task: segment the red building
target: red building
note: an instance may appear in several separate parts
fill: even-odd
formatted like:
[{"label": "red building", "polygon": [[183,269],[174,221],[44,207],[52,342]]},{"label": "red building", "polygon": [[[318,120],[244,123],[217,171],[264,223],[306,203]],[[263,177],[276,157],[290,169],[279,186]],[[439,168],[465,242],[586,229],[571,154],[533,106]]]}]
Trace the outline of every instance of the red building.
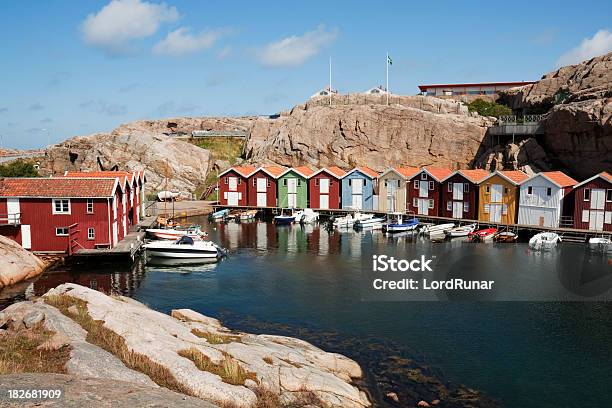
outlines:
[{"label": "red building", "polygon": [[479,182],[491,174],[487,171],[482,169],[475,169],[473,170],[459,170],[452,173],[442,180],[442,199],[441,203],[440,216],[463,219],[478,220],[478,208]]},{"label": "red building", "polygon": [[82,248],[89,249],[114,247],[119,240],[123,238],[119,226],[122,215],[120,205],[124,192],[121,188],[118,178],[77,178],[62,177],[58,178],[10,178],[0,179],[0,233],[14,240],[27,249],[38,252],[73,253]]},{"label": "red building", "polygon": [[248,177],[257,169],[253,166],[235,166],[226,170],[219,175],[219,200],[221,205],[242,206],[247,206]]},{"label": "red building", "polygon": [[580,229],[586,229],[600,231],[612,231],[612,175],[606,172],[602,172],[576,185],[574,191],[574,199],[575,203],[574,216],[574,227]]},{"label": "red building", "polygon": [[279,166],[267,166],[258,168],[248,176],[247,183],[248,189],[247,205],[257,207],[277,207],[277,179],[286,169]]},{"label": "red building", "polygon": [[408,210],[420,215],[431,215],[436,216],[440,215],[441,199],[441,187],[442,181],[452,173],[452,170],[446,168],[430,167],[425,167],[408,179],[407,186],[408,193],[407,208]]},{"label": "red building", "polygon": [[332,166],[333,167],[323,168],[314,173],[308,180],[309,186],[309,200],[311,208],[320,209],[341,209],[341,179],[346,173],[338,167]]}]

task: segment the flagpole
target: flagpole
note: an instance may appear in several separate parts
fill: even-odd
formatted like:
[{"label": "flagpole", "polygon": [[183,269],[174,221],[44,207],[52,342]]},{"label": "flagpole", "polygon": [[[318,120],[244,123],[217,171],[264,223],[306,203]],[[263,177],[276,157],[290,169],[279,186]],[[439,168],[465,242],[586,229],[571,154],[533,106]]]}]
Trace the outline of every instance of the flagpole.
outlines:
[{"label": "flagpole", "polygon": [[330,55],[329,62],[329,102],[330,108],[332,105],[332,60]]},{"label": "flagpole", "polygon": [[386,104],[389,105],[389,54],[387,51],[386,60]]}]

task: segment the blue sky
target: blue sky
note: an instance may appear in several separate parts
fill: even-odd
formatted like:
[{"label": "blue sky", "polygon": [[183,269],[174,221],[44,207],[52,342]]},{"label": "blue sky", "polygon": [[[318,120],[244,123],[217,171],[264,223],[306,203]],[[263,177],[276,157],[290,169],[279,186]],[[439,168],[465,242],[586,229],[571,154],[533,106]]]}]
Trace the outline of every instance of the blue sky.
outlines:
[{"label": "blue sky", "polygon": [[312,1],[299,3],[238,1],[228,2],[134,0],[76,1],[56,1],[46,2],[4,1],[2,7],[0,81],[0,132],[4,148],[34,148],[62,140],[72,136],[111,130],[118,125],[132,120],[182,116],[265,114],[278,112],[304,100],[328,83],[328,57],[334,60],[334,87],[344,93],[362,91],[385,82],[385,52],[391,54],[390,88],[393,93],[415,94],[419,83],[534,80],[563,63],[574,62],[612,49],[612,4],[605,1],[588,3],[519,1],[501,7],[488,2],[389,2],[385,5],[369,1]]}]

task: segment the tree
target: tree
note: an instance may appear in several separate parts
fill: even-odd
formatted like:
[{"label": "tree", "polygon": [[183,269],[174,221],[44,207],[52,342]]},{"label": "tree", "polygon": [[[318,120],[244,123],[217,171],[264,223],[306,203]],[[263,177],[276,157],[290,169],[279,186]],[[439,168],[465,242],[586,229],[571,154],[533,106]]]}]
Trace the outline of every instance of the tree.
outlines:
[{"label": "tree", "polygon": [[468,108],[470,112],[474,111],[483,116],[492,116],[498,118],[505,115],[512,115],[512,111],[509,107],[494,102],[490,102],[480,99],[476,99],[468,104]]},{"label": "tree", "polygon": [[38,172],[32,163],[19,159],[8,163],[0,166],[0,177],[38,177]]}]

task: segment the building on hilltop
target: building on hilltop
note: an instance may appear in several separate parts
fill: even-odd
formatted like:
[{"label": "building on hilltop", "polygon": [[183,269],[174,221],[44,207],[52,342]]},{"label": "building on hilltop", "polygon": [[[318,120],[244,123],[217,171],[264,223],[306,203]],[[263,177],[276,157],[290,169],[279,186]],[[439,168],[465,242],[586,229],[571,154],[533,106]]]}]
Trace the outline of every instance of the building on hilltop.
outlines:
[{"label": "building on hilltop", "polygon": [[427,84],[418,86],[421,94],[426,96],[445,97],[470,96],[483,96],[496,97],[499,92],[511,88],[532,84],[536,81],[519,81],[517,82],[493,82],[471,83]]}]

